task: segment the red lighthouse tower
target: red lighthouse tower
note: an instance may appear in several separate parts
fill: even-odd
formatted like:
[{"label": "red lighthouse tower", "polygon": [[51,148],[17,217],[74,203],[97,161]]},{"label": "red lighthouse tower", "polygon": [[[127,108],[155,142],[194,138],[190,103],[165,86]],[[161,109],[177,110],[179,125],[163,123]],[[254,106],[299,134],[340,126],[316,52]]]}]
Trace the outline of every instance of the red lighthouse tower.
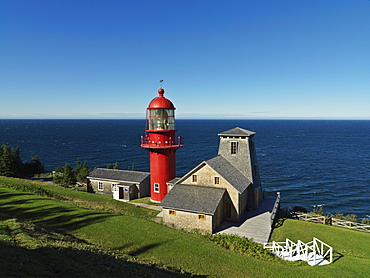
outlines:
[{"label": "red lighthouse tower", "polygon": [[172,102],[163,96],[165,91],[162,88],[158,90],[159,96],[153,99],[148,106],[146,119],[147,121],[146,132],[145,136],[141,138],[141,147],[145,148],[149,151],[150,157],[150,180],[151,201],[156,202],[161,202],[168,192],[167,182],[176,177],[176,168],[175,153],[177,149],[183,145],[183,141],[182,137],[175,138],[175,108]]}]

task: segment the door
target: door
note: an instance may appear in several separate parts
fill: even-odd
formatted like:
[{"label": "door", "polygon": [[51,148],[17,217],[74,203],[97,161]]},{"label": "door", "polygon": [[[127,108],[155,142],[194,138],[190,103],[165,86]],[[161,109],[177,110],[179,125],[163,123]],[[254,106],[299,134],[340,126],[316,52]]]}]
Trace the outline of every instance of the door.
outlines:
[{"label": "door", "polygon": [[123,187],[119,187],[119,199],[123,199],[124,198]]},{"label": "door", "polygon": [[224,212],[225,218],[231,218],[231,216],[232,204],[228,202],[224,204]]}]

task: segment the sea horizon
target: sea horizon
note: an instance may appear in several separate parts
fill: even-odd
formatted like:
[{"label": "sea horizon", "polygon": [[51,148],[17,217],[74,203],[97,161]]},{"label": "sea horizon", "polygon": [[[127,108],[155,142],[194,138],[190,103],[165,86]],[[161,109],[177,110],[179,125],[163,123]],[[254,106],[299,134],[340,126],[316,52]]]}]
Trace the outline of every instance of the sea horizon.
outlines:
[{"label": "sea horizon", "polygon": [[[370,117],[238,117],[221,115],[217,117],[213,115],[209,116],[206,115],[202,116],[197,115],[195,116],[185,116],[180,114],[176,116],[176,120],[355,120],[359,120],[370,121]],[[129,117],[131,116],[122,117],[118,116],[94,117],[76,117],[78,116],[70,117],[67,116],[63,117],[59,116],[53,117],[52,116],[46,117],[37,116],[25,117],[20,116],[20,117],[13,116],[7,117],[0,117],[0,120],[146,120],[145,115],[142,115]]]},{"label": "sea horizon", "polygon": [[[267,195],[281,192],[283,207],[291,208],[295,205],[303,206],[310,210],[316,205],[324,204],[324,211],[328,213],[340,212],[346,214],[354,213],[363,218],[370,214],[370,167],[370,120],[276,119],[271,120],[263,119],[178,119],[176,123],[177,135],[184,137],[184,146],[177,151],[177,176],[181,177],[202,162],[216,156],[218,152],[219,133],[238,126],[256,132],[254,137],[263,188]],[[145,133],[145,118],[139,119],[0,119],[0,139],[11,147],[19,146],[23,161],[29,161],[32,155],[37,155],[48,171],[68,163],[74,167],[76,160],[86,161],[90,167],[106,167],[106,165],[118,163],[120,169],[126,170],[133,167],[138,171],[149,172],[149,156],[147,151],[140,147],[140,139]]]}]

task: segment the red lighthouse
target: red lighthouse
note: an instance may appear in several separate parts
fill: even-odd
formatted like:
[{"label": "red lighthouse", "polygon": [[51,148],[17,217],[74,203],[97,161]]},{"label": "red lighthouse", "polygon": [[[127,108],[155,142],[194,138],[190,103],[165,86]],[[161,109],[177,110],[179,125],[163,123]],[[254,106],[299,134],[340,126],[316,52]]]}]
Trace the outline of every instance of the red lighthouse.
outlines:
[{"label": "red lighthouse", "polygon": [[175,153],[177,149],[183,145],[183,141],[182,137],[175,138],[175,108],[172,102],[163,96],[165,91],[162,88],[158,90],[159,96],[153,99],[148,106],[146,118],[147,123],[145,136],[141,139],[141,147],[145,148],[149,151],[150,157],[150,180],[151,201],[156,202],[161,202],[168,192],[167,182],[176,177],[176,168]]}]

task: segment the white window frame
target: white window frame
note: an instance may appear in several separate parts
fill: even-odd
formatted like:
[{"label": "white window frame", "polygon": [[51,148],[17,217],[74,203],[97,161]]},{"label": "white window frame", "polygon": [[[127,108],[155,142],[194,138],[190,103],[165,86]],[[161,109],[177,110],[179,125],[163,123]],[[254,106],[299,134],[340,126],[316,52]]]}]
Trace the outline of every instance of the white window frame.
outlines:
[{"label": "white window frame", "polygon": [[116,183],[112,183],[111,186],[112,193],[114,191],[118,191],[118,184]]},{"label": "white window frame", "polygon": [[154,183],[153,188],[154,186],[154,190],[152,190],[156,193],[160,193],[160,187],[159,183]]},{"label": "white window frame", "polygon": [[102,181],[98,181],[98,190],[100,191],[104,191],[104,183]]},{"label": "white window frame", "polygon": [[231,141],[230,149],[230,153],[233,155],[236,155],[238,152],[238,141]]}]

